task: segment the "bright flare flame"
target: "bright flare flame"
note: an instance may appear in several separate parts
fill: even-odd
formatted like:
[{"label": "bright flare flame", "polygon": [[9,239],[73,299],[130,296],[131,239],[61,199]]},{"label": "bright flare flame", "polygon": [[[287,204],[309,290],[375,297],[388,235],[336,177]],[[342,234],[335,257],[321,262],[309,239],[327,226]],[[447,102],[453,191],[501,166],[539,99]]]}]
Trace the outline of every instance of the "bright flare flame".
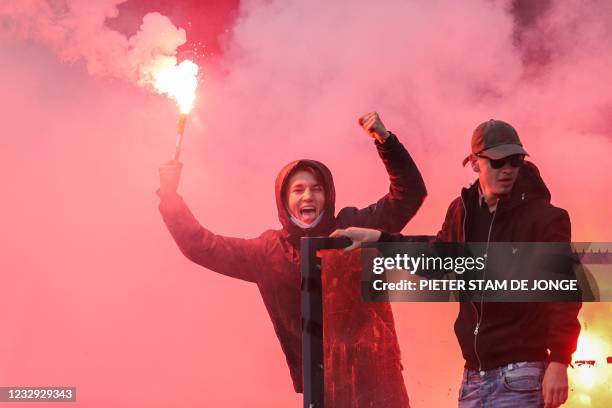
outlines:
[{"label": "bright flare flame", "polygon": [[[600,338],[590,333],[585,332],[580,335],[578,340],[577,349],[573,357],[574,361],[581,360],[595,360],[598,365],[606,364],[606,356],[604,352],[604,344]],[[585,365],[575,367],[573,375],[573,379],[576,384],[586,390],[591,389],[603,380],[601,373],[598,373],[597,367],[593,367]]]},{"label": "bright flare flame", "polygon": [[197,77],[199,69],[198,65],[190,60],[183,60],[180,64],[165,67],[153,73],[153,85],[157,92],[166,94],[178,104],[181,113],[186,114],[190,112],[193,107],[198,81]]},{"label": "bright flare flame", "polygon": [[[606,340],[609,336],[606,330],[601,330],[601,325],[600,330],[596,331],[591,330],[582,332],[578,340],[577,349],[573,356],[574,364],[574,368],[569,368],[568,373],[571,391],[566,405],[569,407],[607,407],[612,406],[612,394],[609,387],[612,383],[612,373],[606,359],[611,353],[610,345]],[[576,362],[581,360],[584,361],[595,361],[594,365],[589,364],[577,365]]]},{"label": "bright flare flame", "polygon": [[591,406],[592,402],[591,398],[589,395],[581,394],[578,396],[578,400],[584,405]]}]

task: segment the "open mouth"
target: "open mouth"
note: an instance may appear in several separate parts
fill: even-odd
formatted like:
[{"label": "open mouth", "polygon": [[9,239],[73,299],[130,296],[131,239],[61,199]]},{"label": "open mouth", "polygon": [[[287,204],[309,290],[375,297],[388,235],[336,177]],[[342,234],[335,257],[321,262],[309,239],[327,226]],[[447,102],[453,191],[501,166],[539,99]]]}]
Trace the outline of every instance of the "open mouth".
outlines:
[{"label": "open mouth", "polygon": [[300,215],[302,219],[307,220],[311,220],[315,218],[316,214],[316,210],[314,206],[305,206],[300,209]]}]

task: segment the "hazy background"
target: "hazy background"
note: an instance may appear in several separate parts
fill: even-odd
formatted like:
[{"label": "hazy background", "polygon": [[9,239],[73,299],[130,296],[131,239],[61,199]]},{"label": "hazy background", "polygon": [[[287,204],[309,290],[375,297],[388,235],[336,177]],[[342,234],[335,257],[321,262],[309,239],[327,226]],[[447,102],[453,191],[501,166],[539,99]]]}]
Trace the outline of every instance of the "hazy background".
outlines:
[{"label": "hazy background", "polygon": [[[475,175],[461,166],[473,128],[493,117],[513,123],[552,193],[554,204],[570,211],[574,241],[612,241],[610,195],[612,167],[612,4],[606,1],[433,1],[249,1],[33,0],[15,2],[0,0],[0,179],[2,190],[0,204],[0,309],[4,327],[0,341],[0,386],[76,385],[79,402],[70,407],[188,407],[301,406],[301,396],[293,393],[285,361],[256,286],[214,274],[186,260],[173,243],[157,211],[157,166],[172,155],[178,110],[173,102],[148,90],[142,69],[154,58],[164,57],[195,58],[201,67],[202,79],[194,111],[188,121],[183,154],[184,176],[179,190],[203,225],[220,234],[253,238],[266,228],[279,228],[273,194],[275,174],[286,162],[303,157],[324,161],[334,173],[338,206],[367,206],[388,191],[388,179],[371,141],[357,126],[357,116],[375,109],[410,151],[425,179],[430,196],[404,233],[436,233],[449,203]],[[463,361],[452,330],[457,304],[394,304],[394,309],[404,361],[406,383],[413,407],[455,406]],[[592,389],[575,388],[573,406],[603,406],[610,403],[611,369],[599,361]],[[588,332],[601,339],[601,356],[611,355],[610,304],[586,306],[582,315]],[[144,14],[160,12],[155,24],[139,29]]]}]

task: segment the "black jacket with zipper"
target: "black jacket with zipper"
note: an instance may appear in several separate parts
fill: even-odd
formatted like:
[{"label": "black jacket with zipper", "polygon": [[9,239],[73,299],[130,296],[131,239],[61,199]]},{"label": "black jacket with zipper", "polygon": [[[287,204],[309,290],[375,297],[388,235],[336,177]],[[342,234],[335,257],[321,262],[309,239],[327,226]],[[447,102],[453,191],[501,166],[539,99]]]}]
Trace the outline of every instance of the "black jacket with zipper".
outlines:
[{"label": "black jacket with zipper", "polygon": [[[581,306],[580,302],[514,303],[484,303],[481,311],[471,302],[462,302],[454,327],[468,369],[487,370],[515,362],[548,360],[569,364],[576,347],[580,326],[577,316]],[[550,204],[551,195],[534,164],[526,162],[520,171],[510,196],[499,200],[490,230],[489,242],[570,242],[571,226],[568,212]],[[477,181],[469,188],[462,190],[461,195],[450,204],[442,227],[434,240],[445,242],[465,242],[466,223],[470,220],[469,208],[475,206],[479,199],[479,187]],[[383,233],[379,241],[415,241],[411,237]],[[481,316],[480,324],[477,330],[478,321]]]}]

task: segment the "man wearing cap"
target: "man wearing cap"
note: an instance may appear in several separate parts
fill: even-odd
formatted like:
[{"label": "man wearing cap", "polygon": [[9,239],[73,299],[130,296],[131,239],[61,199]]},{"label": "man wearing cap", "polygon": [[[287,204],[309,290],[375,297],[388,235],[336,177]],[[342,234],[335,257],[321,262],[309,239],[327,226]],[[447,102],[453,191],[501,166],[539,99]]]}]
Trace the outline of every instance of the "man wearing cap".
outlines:
[{"label": "man wearing cap", "polygon": [[[465,369],[459,397],[459,408],[486,407],[557,407],[566,401],[568,394],[567,366],[576,347],[580,326],[577,317],[581,303],[502,303],[462,302],[454,328],[465,360]],[[472,135],[471,152],[462,163],[470,163],[479,178],[471,187],[463,189],[460,196],[450,204],[442,228],[434,239],[445,242],[570,242],[571,226],[568,212],[550,204],[551,195],[534,164],[523,160],[527,154],[515,129],[506,122],[491,119],[478,126]],[[347,236],[353,240],[352,248],[364,242],[415,241],[410,237],[390,234],[369,229],[351,228],[334,232],[331,236]]]}]

